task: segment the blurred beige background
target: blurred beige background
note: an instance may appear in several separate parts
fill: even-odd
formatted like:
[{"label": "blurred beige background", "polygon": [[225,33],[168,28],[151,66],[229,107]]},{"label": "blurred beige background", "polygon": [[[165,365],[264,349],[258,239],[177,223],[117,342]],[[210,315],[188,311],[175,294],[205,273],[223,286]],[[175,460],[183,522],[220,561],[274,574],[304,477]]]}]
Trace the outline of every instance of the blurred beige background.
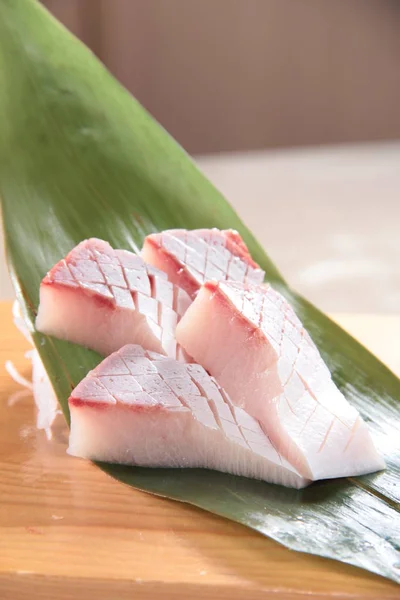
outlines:
[{"label": "blurred beige background", "polygon": [[400,2],[396,0],[44,0],[45,4],[73,31],[86,42],[121,81],[190,153],[198,153],[304,145],[367,141],[400,138]]},{"label": "blurred beige background", "polygon": [[[400,96],[400,0],[42,0],[50,10],[78,35],[161,123],[197,160],[204,171],[229,199],[292,285],[326,311],[400,313],[400,141]],[[0,297],[10,297],[12,293],[4,261],[0,255]]]}]

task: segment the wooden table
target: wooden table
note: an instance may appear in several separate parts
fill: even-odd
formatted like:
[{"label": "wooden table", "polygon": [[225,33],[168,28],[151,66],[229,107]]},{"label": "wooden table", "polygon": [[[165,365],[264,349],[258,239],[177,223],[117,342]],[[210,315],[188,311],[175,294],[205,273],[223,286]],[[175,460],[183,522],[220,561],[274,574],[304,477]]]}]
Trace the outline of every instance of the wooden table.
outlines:
[{"label": "wooden table", "polygon": [[[366,572],[331,561],[290,551],[276,543],[246,528],[192,507],[139,492],[114,481],[90,463],[66,456],[66,431],[59,427],[52,442],[48,442],[43,432],[36,429],[32,398],[28,396],[9,407],[8,398],[20,388],[6,373],[3,363],[10,358],[23,375],[30,377],[29,365],[23,354],[28,346],[11,322],[11,303],[0,303],[1,342],[0,351],[0,600],[72,600],[179,599],[244,599],[273,598],[277,600],[301,599],[400,599],[400,588],[394,583]],[[346,316],[337,319],[394,367],[400,371],[400,360],[394,344],[400,338],[400,317]]]}]

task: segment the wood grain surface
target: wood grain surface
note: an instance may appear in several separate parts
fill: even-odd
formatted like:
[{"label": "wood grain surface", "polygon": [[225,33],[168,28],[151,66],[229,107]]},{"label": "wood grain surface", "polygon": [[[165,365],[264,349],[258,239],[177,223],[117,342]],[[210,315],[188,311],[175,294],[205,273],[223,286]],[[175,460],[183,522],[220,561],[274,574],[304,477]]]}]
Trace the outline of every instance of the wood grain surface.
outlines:
[{"label": "wood grain surface", "polygon": [[[23,353],[29,346],[11,324],[11,303],[1,303],[0,311],[0,600],[29,600],[144,599],[250,599],[272,598],[276,600],[365,599],[400,599],[400,588],[396,584],[358,569],[328,560],[290,551],[276,543],[246,528],[189,506],[136,491],[113,480],[90,463],[66,455],[67,432],[60,418],[52,441],[48,442],[44,433],[36,429],[33,401],[29,394],[10,406],[9,398],[21,388],[5,372],[4,361],[11,360],[24,376],[30,377],[30,366]],[[395,352],[394,341],[400,337],[400,317],[347,317],[338,320],[380,355],[400,371],[399,359]]]}]

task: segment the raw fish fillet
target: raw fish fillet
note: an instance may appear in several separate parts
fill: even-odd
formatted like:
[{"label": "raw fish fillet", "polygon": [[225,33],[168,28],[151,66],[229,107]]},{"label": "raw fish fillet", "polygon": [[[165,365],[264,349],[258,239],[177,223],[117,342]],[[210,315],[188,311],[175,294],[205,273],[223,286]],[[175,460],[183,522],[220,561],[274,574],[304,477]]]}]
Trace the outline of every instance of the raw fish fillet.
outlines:
[{"label": "raw fish fillet", "polygon": [[182,288],[194,299],[200,287],[205,281],[214,280],[218,281],[231,280],[245,283],[249,282],[262,283],[265,273],[253,260],[246,246],[238,232],[231,230],[220,230],[215,229],[201,229],[189,231],[183,229],[169,230],[147,236],[142,249],[142,256],[146,262],[166,272],[170,281]]},{"label": "raw fish fillet", "polygon": [[106,356],[128,343],[137,343],[148,349],[176,358],[181,356],[182,352],[176,345],[175,330],[177,322],[190,303],[190,299],[184,291],[177,288],[167,280],[166,274],[145,263],[141,257],[124,250],[115,250],[106,242],[93,238],[82,242],[52,268],[42,281],[40,288],[40,303],[35,327],[43,333],[83,345]]},{"label": "raw fish fillet", "polygon": [[364,474],[385,468],[383,460],[376,450],[366,425],[355,408],[351,406],[333,382],[329,371],[313,342],[288,302],[271,287],[266,285],[247,285],[230,282],[209,282],[204,285],[177,327],[177,341],[192,357],[215,377],[234,402],[259,420],[277,450],[305,477],[315,480],[325,478]]},{"label": "raw fish fillet", "polygon": [[264,480],[297,488],[303,487],[310,482],[299,475],[276,451],[256,420],[240,408],[233,406],[226,394],[201,366],[194,364],[184,364],[153,352],[146,352],[138,345],[128,345],[107,358],[76,387],[69,400],[71,423],[69,454],[94,460],[150,467],[203,467]]}]

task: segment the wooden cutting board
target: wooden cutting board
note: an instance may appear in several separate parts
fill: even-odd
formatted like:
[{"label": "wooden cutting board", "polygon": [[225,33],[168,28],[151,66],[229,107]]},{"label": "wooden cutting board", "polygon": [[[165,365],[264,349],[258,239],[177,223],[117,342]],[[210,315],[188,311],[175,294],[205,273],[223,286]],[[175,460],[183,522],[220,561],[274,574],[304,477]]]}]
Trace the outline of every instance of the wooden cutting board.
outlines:
[{"label": "wooden cutting board", "polygon": [[[394,583],[363,571],[328,560],[290,551],[276,543],[244,527],[189,506],[136,491],[113,480],[90,463],[66,456],[66,433],[61,421],[52,441],[48,442],[44,433],[36,429],[33,402],[29,394],[19,399],[11,396],[22,388],[9,377],[4,367],[5,360],[11,360],[23,376],[30,377],[29,362],[23,357],[28,345],[11,323],[11,303],[0,303],[0,600],[65,600],[186,599],[211,599],[340,600],[371,599],[382,600],[400,598],[400,587]],[[394,347],[400,337],[400,317],[341,316],[338,320],[394,369],[400,372],[400,356]]]}]

